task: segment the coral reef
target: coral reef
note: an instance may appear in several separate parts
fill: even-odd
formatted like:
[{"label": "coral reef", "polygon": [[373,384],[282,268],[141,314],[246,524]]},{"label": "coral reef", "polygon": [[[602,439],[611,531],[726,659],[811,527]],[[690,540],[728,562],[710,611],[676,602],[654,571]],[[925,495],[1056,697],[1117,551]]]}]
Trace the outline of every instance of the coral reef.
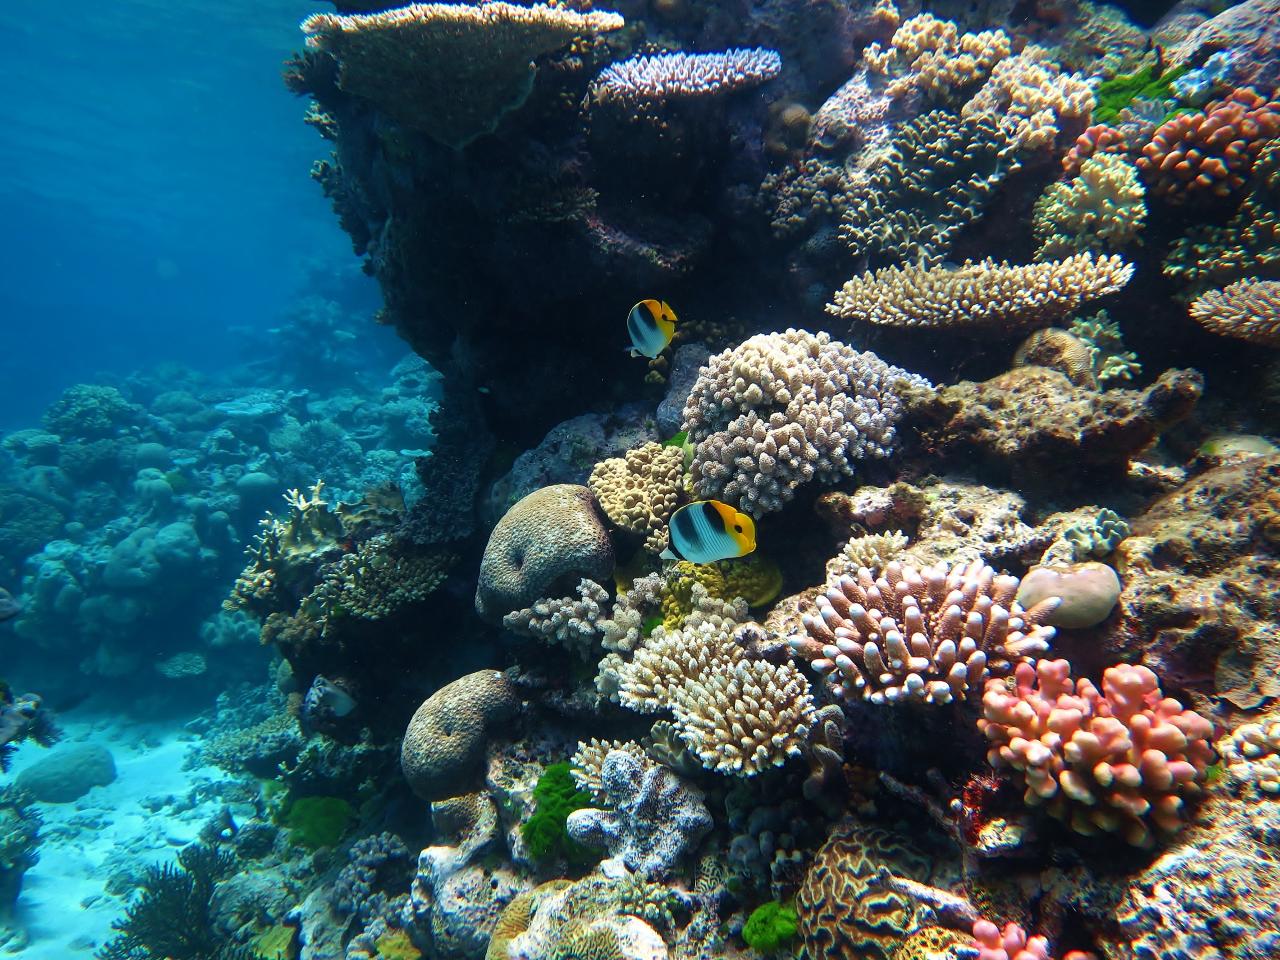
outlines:
[{"label": "coral reef", "polygon": [[1051,184],[1037,201],[1034,212],[1033,229],[1040,244],[1035,256],[1039,260],[1051,260],[1081,252],[1116,253],[1132,243],[1140,234],[1146,219],[1145,194],[1133,165],[1123,158],[1102,153],[1084,160],[1076,177],[1069,182]]},{"label": "coral reef", "polygon": [[532,607],[512,612],[503,618],[503,627],[513,632],[537,637],[561,644],[585,658],[589,657],[601,635],[604,612],[608,598],[608,592],[593,581],[583,578],[577,588],[577,597],[538,600]]},{"label": "coral reef", "polygon": [[657,555],[667,547],[666,523],[678,505],[683,486],[684,452],[679,446],[649,442],[627,452],[623,457],[603,460],[592,471],[588,484],[605,515],[618,526],[644,537],[644,548]]},{"label": "coral reef", "polygon": [[909,328],[967,328],[1003,337],[1035,327],[1054,325],[1086,302],[1121,289],[1131,278],[1133,268],[1114,255],[1097,257],[1086,252],[1055,261],[1015,267],[992,260],[967,261],[955,269],[922,266],[890,267],[849,280],[836,294],[827,309],[830,314],[853,321]]},{"label": "coral reef", "polygon": [[713,356],[700,373],[683,413],[689,441],[695,445],[691,474],[696,495],[726,499],[756,517],[780,509],[801,485],[813,481],[829,485],[853,474],[856,460],[889,457],[895,442],[894,426],[899,415],[898,380],[926,387],[925,381],[887,364],[871,353],[859,353],[824,333],[815,335],[789,328],[785,333],[754,336],[738,347]]},{"label": "coral reef", "polygon": [[1062,133],[1074,123],[1083,127],[1096,103],[1091,84],[1081,76],[1063,72],[1044,49],[1028,44],[1022,51],[995,64],[987,83],[963,106],[963,115],[988,114],[996,116],[1011,138],[1023,151],[1049,150]]},{"label": "coral reef", "polygon": [[1019,664],[1012,692],[1002,681],[990,681],[983,697],[983,718],[978,725],[992,745],[987,756],[994,767],[1015,769],[1025,781],[1027,804],[1042,805],[1081,834],[1117,833],[1136,846],[1152,846],[1158,837],[1177,832],[1184,824],[1186,803],[1200,795],[1213,757],[1211,722],[1171,698],[1163,698],[1156,675],[1143,666],[1114,666],[1104,672],[1101,691],[1089,679],[1072,680],[1067,660],[1042,660],[1035,666]]},{"label": "coral reef", "polygon": [[763,83],[777,76],[783,66],[777,51],[755,48],[730,50],[714,53],[672,53],[640,56],[612,64],[605,68],[592,84],[589,95],[594,105],[605,104],[635,108],[645,102],[716,95]]}]

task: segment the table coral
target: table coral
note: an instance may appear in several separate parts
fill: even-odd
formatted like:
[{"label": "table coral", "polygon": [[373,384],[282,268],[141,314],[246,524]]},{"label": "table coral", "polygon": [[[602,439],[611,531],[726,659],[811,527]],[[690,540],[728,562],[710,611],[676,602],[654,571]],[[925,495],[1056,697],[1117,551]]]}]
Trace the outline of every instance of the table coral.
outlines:
[{"label": "table coral", "polygon": [[556,484],[532,492],[512,506],[493,529],[481,560],[475,602],[476,610],[484,618],[495,621],[513,611],[526,607],[543,597],[554,596],[558,585],[568,586],[582,577],[598,582],[607,582],[614,568],[613,548],[591,490],[582,485]]},{"label": "table coral", "polygon": [[806,634],[789,640],[795,652],[825,678],[836,698],[862,699],[878,705],[912,701],[939,704],[965,699],[978,691],[988,676],[1005,676],[1017,665],[1047,652],[1055,630],[1043,625],[1060,601],[1049,597],[1025,611],[1015,600],[1020,580],[996,572],[980,562],[920,569],[894,561],[878,572],[863,568],[854,576],[841,577],[817,600],[818,616],[803,617]]},{"label": "table coral", "polygon": [[1063,259],[1021,266],[987,259],[979,262],[967,261],[956,268],[920,266],[890,267],[852,278],[835,294],[826,312],[851,321],[906,328],[962,328],[1002,336],[1057,323],[1088,301],[1117,291],[1131,279],[1134,268],[1116,256],[1103,256],[1083,252]]},{"label": "table coral", "polygon": [[1103,154],[1088,158],[1082,163],[1078,176],[1068,182],[1051,184],[1036,202],[1033,215],[1033,231],[1040,245],[1036,253],[1036,260],[1048,260],[1084,251],[1115,253],[1138,239],[1146,219],[1145,194],[1134,166],[1120,156]]},{"label": "table coral", "polygon": [[667,546],[666,524],[677,507],[683,487],[684,455],[681,447],[648,442],[625,453],[623,457],[607,459],[597,464],[592,471],[588,484],[606,516],[620,527],[643,536],[645,549],[655,554],[661,553]]},{"label": "table coral", "polygon": [[1088,678],[1073,681],[1067,660],[1018,665],[1012,690],[1001,680],[988,681],[979,727],[991,743],[987,758],[994,768],[1016,770],[1027,784],[1024,798],[1029,805],[1042,805],[1081,834],[1116,833],[1135,846],[1153,846],[1158,835],[1174,834],[1184,826],[1186,802],[1200,796],[1212,758],[1213,725],[1205,718],[1162,695],[1156,675],[1145,667],[1126,664],[1105,670],[1100,691]]},{"label": "table coral", "polygon": [[986,115],[963,118],[939,109],[908,121],[897,129],[884,157],[871,169],[866,183],[854,193],[844,211],[840,234],[858,261],[873,266],[907,263],[937,266],[946,256],[957,233],[981,218],[986,205],[1005,178],[1019,169],[1013,144],[994,117]]},{"label": "table coral", "polygon": [[495,129],[502,116],[523,104],[533,87],[535,57],[566,47],[579,36],[622,28],[623,17],[604,11],[581,13],[567,8],[538,5],[525,7],[500,1],[478,6],[439,3],[417,4],[378,13],[348,16],[316,13],[301,24],[310,48],[330,54],[338,61],[340,88],[370,101],[408,129],[420,131],[456,149]]},{"label": "table coral", "polygon": [[1150,141],[1142,147],[1137,165],[1155,195],[1175,203],[1201,197],[1224,198],[1243,187],[1249,177],[1255,160],[1266,144],[1280,132],[1280,102],[1270,101],[1250,88],[1239,88],[1221,100],[1212,101],[1199,112],[1176,114],[1158,128]]},{"label": "table coral", "polygon": [[896,441],[894,427],[899,415],[898,380],[925,386],[924,380],[883,362],[872,353],[860,353],[826,334],[790,329],[783,333],[757,335],[736,347],[714,355],[702,371],[685,407],[685,425],[695,450],[691,473],[697,496],[725,499],[756,517],[780,509],[804,483],[833,484],[853,474],[857,460],[890,456]]},{"label": "table coral", "polygon": [[1192,303],[1189,309],[1191,316],[1203,327],[1209,331],[1265,347],[1280,347],[1280,281],[1242,280],[1231,284],[1223,289],[1204,293]]},{"label": "table coral", "polygon": [[709,53],[675,52],[638,56],[607,66],[592,84],[588,97],[594,105],[609,103],[632,107],[647,102],[722,94],[763,83],[778,75],[782,66],[781,58],[776,51],[760,48],[741,48]]}]

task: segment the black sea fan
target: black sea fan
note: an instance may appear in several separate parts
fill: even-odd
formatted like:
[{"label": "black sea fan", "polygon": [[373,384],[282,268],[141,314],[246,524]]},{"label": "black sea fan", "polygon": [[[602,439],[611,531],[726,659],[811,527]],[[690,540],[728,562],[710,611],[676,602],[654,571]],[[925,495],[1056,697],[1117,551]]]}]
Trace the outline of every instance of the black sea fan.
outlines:
[{"label": "black sea fan", "polygon": [[147,870],[139,895],[128,908],[124,917],[112,924],[118,934],[97,952],[98,960],[251,960],[254,954],[246,947],[229,943],[214,930],[210,917],[210,900],[216,883],[235,871],[235,858],[204,845],[192,845],[179,853],[178,864],[154,865]]}]

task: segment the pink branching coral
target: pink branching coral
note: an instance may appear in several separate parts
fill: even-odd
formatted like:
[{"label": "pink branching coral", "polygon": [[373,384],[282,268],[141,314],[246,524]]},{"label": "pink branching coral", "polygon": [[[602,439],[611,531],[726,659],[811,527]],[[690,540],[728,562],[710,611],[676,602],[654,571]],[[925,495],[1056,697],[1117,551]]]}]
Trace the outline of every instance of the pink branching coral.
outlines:
[{"label": "pink branching coral", "polygon": [[1055,630],[1040,623],[1061,601],[1051,598],[1026,611],[1014,600],[1020,581],[1014,576],[1000,576],[980,561],[948,567],[945,563],[921,570],[894,561],[877,576],[864,566],[855,577],[841,576],[817,601],[819,617],[803,616],[807,636],[790,638],[792,649],[827,679],[837,697],[859,697],[874,703],[909,701],[949,703],[979,689],[985,677],[1006,675],[1015,664],[1047,651]]},{"label": "pink branching coral", "polygon": [[1268,141],[1280,133],[1280,102],[1266,100],[1250,88],[1239,88],[1222,100],[1209,103],[1198,113],[1176,115],[1161,125],[1143,148],[1137,164],[1155,193],[1175,202],[1202,196],[1225,197],[1242,187],[1248,178],[1255,158]]},{"label": "pink branching coral", "polygon": [[1034,667],[1025,663],[1016,667],[1013,690],[1002,680],[988,681],[979,726],[991,744],[987,757],[993,767],[1018,770],[1026,784],[1024,799],[1030,805],[1045,805],[1050,813],[1083,834],[1119,833],[1131,844],[1145,847],[1155,843],[1152,828],[1169,835],[1183,826],[1185,800],[1198,796],[1213,758],[1211,721],[1162,695],[1156,675],[1146,667],[1124,664],[1104,671],[1101,692],[1089,679],[1072,680],[1067,660],[1040,660]]},{"label": "pink branching coral", "polygon": [[[1010,922],[1002,930],[988,920],[980,919],[973,924],[974,947],[977,951],[977,960],[1053,960],[1047,938],[1040,936],[1029,936],[1020,925]],[[1061,960],[1096,960],[1093,954],[1080,951],[1070,951]]]}]

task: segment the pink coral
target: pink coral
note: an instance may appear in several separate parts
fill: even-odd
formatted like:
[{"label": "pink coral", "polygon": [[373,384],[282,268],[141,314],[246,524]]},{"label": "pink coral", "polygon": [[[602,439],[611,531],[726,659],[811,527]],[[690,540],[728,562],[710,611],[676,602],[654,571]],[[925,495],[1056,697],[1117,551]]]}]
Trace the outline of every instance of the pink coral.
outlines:
[{"label": "pink coral", "polygon": [[1280,102],[1269,101],[1250,88],[1239,88],[1222,100],[1209,103],[1201,112],[1175,115],[1158,128],[1136,162],[1155,193],[1175,202],[1202,196],[1225,197],[1242,187],[1248,178],[1255,158],[1266,143],[1280,132]]},{"label": "pink coral", "polygon": [[1101,692],[1089,679],[1072,680],[1067,660],[1041,660],[1033,667],[1023,662],[1015,670],[1013,691],[1002,680],[987,681],[979,727],[991,743],[987,758],[994,767],[1018,770],[1026,784],[1024,798],[1028,804],[1042,805],[1083,835],[1117,831],[1135,846],[1151,846],[1155,840],[1151,828],[1170,835],[1183,825],[1185,800],[1198,796],[1213,758],[1211,721],[1162,695],[1156,675],[1146,667],[1124,664],[1104,671]]},{"label": "pink coral", "polygon": [[[975,941],[973,947],[978,951],[977,960],[1053,960],[1047,938],[1040,936],[1028,936],[1025,930],[1016,923],[1008,923],[1002,930],[988,920],[980,919],[974,923],[972,930]],[[1070,951],[1062,960],[1096,960],[1093,954],[1080,951]]]}]

